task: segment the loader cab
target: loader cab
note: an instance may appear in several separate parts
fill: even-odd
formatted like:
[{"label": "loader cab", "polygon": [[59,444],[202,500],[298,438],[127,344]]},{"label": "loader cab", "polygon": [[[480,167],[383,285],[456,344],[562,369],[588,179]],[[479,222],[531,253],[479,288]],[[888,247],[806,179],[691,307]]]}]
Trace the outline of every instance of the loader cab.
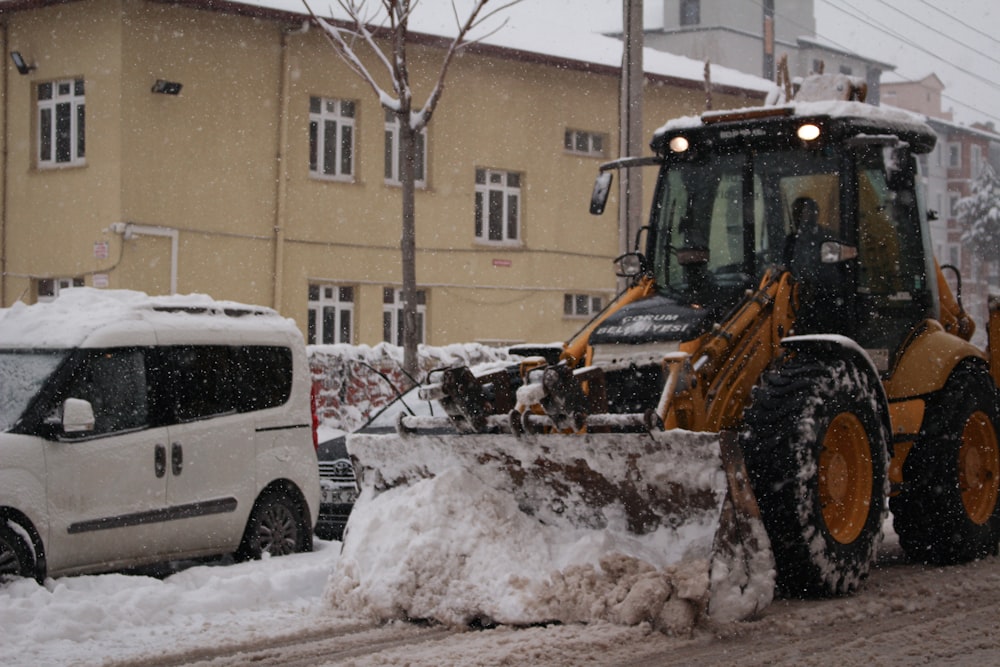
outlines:
[{"label": "loader cab", "polygon": [[936,293],[925,219],[921,219],[915,154],[932,149],[935,137],[925,126],[901,127],[882,122],[868,108],[855,117],[798,117],[791,108],[764,109],[754,118],[724,114],[706,115],[698,126],[663,130],[652,144],[664,159],[654,196],[646,254],[660,292],[698,308],[724,313],[755,287],[771,266],[790,269],[798,285],[799,303],[795,333],[834,333],[850,336],[871,352],[883,370],[910,330],[923,319],[935,316]]}]

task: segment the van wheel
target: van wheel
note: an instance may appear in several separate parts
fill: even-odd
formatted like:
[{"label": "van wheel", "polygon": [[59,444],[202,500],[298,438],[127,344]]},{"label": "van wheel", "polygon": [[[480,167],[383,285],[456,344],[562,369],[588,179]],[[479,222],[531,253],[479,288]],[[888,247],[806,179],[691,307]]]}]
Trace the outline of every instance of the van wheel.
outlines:
[{"label": "van wheel", "polygon": [[0,584],[16,578],[31,577],[35,575],[35,565],[31,551],[21,536],[5,524],[0,526]]},{"label": "van wheel", "polygon": [[265,552],[274,557],[311,550],[311,534],[307,527],[300,504],[281,489],[270,489],[260,496],[249,518],[242,542],[236,555],[238,560],[259,560]]},{"label": "van wheel", "polygon": [[1000,411],[993,382],[985,366],[976,362],[958,365],[943,389],[927,398],[924,421],[916,443],[903,465],[903,485],[900,494],[889,501],[894,517],[894,527],[906,554],[914,560],[934,564],[954,564],[996,554],[1000,535]]}]

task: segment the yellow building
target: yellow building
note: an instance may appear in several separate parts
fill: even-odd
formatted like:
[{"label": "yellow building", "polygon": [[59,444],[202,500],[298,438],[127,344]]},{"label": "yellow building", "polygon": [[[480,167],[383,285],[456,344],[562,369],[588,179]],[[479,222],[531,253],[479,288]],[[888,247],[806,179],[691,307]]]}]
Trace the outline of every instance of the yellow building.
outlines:
[{"label": "yellow building", "polygon": [[[304,30],[303,15],[239,2],[128,0],[9,0],[0,4],[3,53],[16,52],[2,70],[0,233],[1,306],[50,298],[62,288],[79,284],[160,293],[206,292],[216,298],[269,305],[297,321],[312,342],[374,343],[397,336],[401,209],[392,148],[393,129],[370,89],[336,57],[318,29]],[[423,343],[549,341],[566,338],[615,293],[611,259],[619,252],[615,205],[600,219],[587,215],[590,188],[600,162],[617,157],[618,71],[613,66],[494,45],[471,47],[453,63],[441,103],[424,138],[425,163],[417,196],[417,277],[420,285]],[[697,113],[705,104],[701,81],[650,73],[645,86],[644,126],[648,133],[670,117]],[[418,101],[435,78],[447,39],[417,34],[408,54]],[[745,106],[760,99],[759,89],[728,85],[714,93],[715,107]]]}]

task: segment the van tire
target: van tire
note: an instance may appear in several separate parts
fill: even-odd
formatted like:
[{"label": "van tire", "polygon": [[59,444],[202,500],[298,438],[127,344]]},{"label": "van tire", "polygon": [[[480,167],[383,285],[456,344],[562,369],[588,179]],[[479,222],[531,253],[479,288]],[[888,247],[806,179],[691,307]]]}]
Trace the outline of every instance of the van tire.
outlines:
[{"label": "van tire", "polygon": [[239,548],[236,554],[236,559],[241,561],[258,560],[267,552],[271,557],[310,551],[312,546],[311,534],[304,516],[303,504],[280,488],[269,488],[259,497],[250,516]]},{"label": "van tire", "polygon": [[0,584],[15,578],[26,578],[35,576],[35,564],[31,550],[22,537],[7,525],[3,523],[0,527]]}]

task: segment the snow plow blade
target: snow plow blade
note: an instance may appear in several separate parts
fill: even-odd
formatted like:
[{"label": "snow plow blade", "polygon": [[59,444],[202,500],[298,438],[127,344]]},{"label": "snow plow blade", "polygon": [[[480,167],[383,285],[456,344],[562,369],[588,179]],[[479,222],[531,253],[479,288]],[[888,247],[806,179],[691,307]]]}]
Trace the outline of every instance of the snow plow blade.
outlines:
[{"label": "snow plow blade", "polygon": [[[347,441],[361,489],[343,541],[341,591],[364,599],[368,608],[383,606],[381,616],[432,618],[445,623],[468,623],[483,620],[512,624],[606,620],[628,624],[647,622],[667,632],[682,631],[707,618],[720,623],[750,617],[771,602],[774,586],[773,556],[734,436],[676,430],[612,434],[406,434],[352,434]],[[400,574],[399,548],[412,553],[412,580]],[[429,589],[435,577],[445,578],[451,594],[447,601]],[[408,544],[391,546],[384,543],[391,533]],[[455,603],[454,589],[461,588],[464,607]],[[423,570],[435,562],[434,576]]]}]

